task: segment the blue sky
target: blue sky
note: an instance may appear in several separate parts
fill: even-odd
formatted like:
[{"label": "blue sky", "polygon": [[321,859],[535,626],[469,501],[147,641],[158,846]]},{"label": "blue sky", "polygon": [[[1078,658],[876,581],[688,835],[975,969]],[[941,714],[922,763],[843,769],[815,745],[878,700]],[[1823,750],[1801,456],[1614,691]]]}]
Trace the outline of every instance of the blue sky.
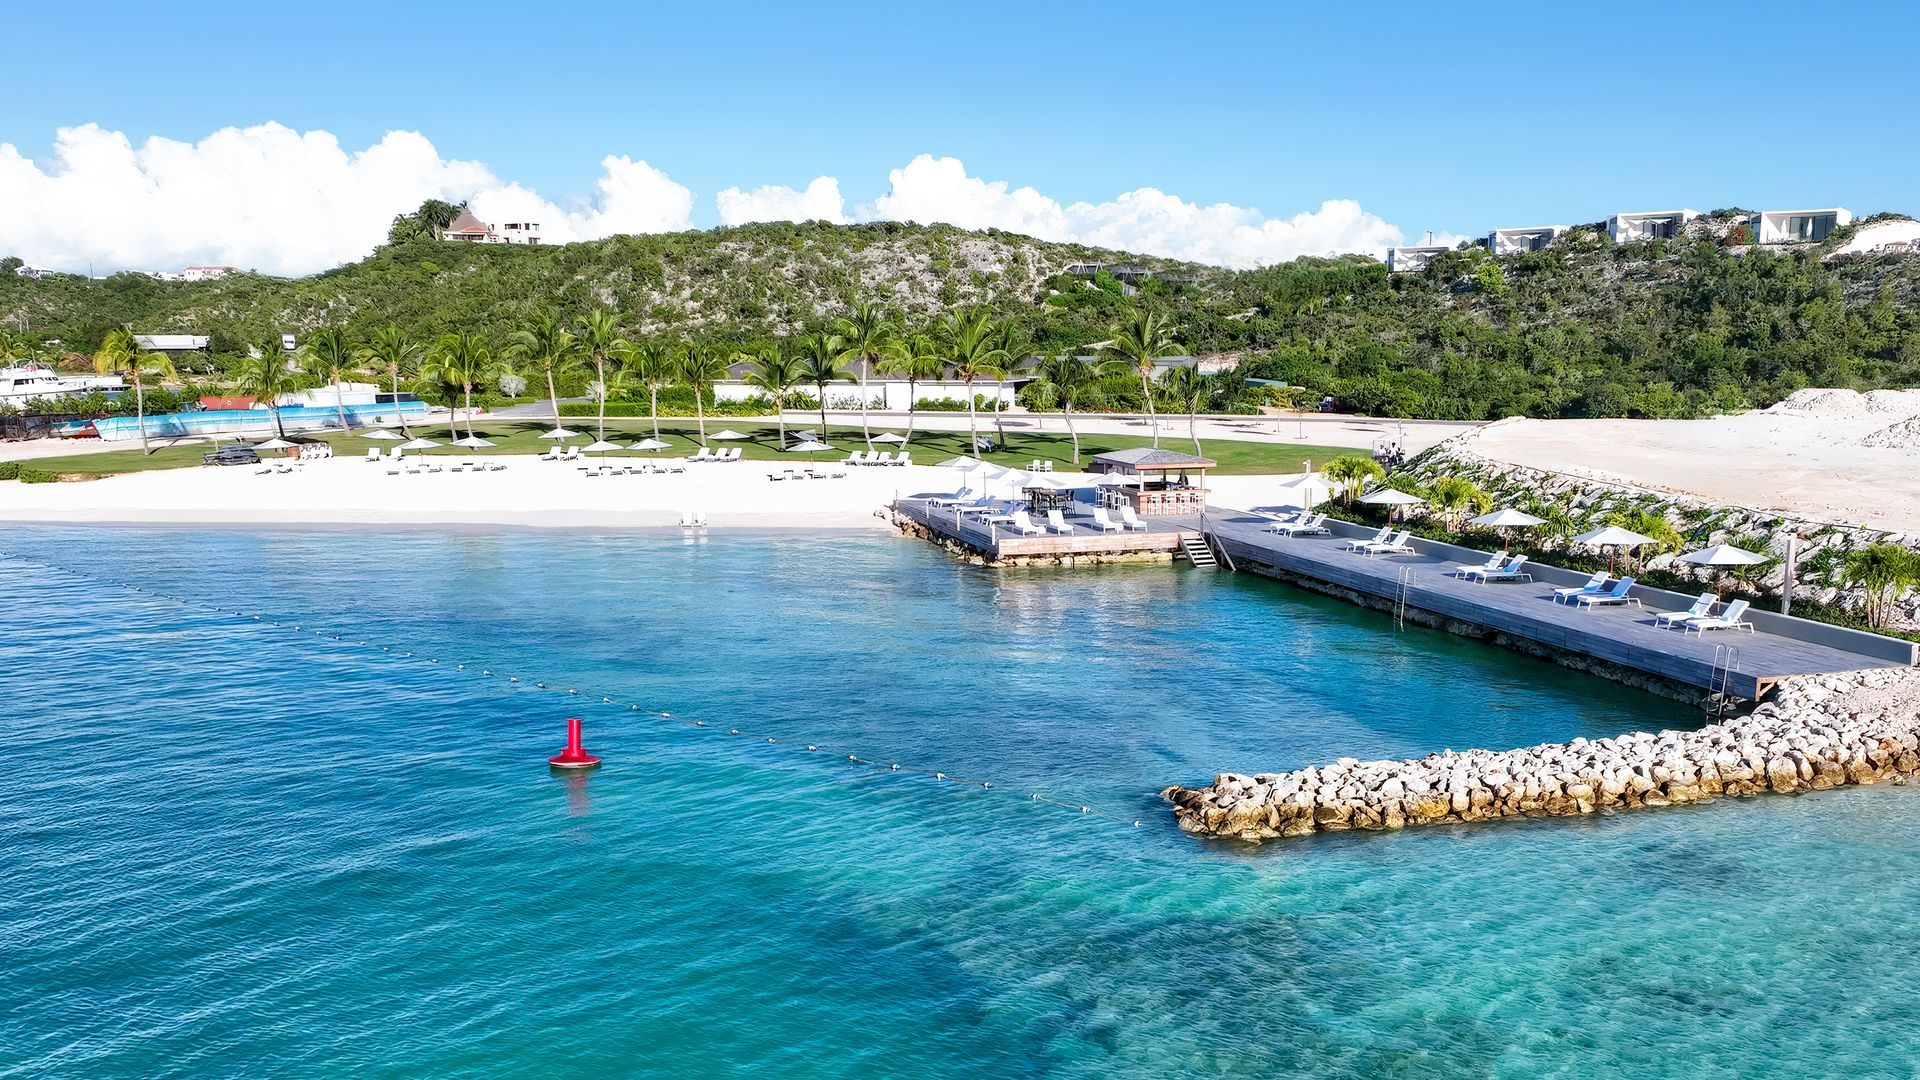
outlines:
[{"label": "blue sky", "polygon": [[315,19],[306,5],[92,3],[19,5],[10,10],[9,101],[0,115],[0,141],[44,161],[58,128],[92,122],[140,143],[152,135],[193,142],[222,127],[274,121],[299,131],[330,131],[351,152],[395,129],[419,130],[446,159],[471,159],[561,205],[589,195],[608,153],[641,158],[693,192],[692,224],[714,225],[717,190],[835,177],[849,205],[883,194],[889,173],[921,153],[960,158],[968,175],[1033,187],[1053,200],[1099,202],[1140,187],[1284,216],[1348,198],[1415,239],[1427,228],[1467,235],[1497,225],[1594,221],[1612,210],[1823,205],[1920,211],[1920,128],[1913,60],[1920,17],[1901,5],[1435,5],[1103,4],[840,5],[832,14],[792,4],[631,5],[556,1],[545,5],[346,3]]}]

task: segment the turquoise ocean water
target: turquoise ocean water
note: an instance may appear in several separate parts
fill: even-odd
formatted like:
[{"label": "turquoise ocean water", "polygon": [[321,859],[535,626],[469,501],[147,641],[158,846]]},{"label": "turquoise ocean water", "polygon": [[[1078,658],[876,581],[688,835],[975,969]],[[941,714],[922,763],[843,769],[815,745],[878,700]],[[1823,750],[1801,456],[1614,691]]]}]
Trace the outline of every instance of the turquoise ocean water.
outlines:
[{"label": "turquoise ocean water", "polygon": [[[1156,567],[1060,573],[962,568],[924,545],[871,535],[672,535],[47,529],[1,536],[0,624],[0,1075],[409,1075],[1625,1076],[1912,1075],[1920,1071],[1911,934],[1920,921],[1920,791],[1874,788],[1601,818],[1322,837],[1255,848],[1184,837],[1152,793],[1164,784],[1325,760],[1541,741],[1697,722],[1679,705],[1254,579]],[[608,765],[588,777],[549,774],[570,711]],[[135,580],[227,610],[260,611],[301,631],[127,592],[98,579]],[[847,752],[992,781],[984,788],[849,763]],[[708,722],[700,728],[599,703],[601,695]],[[1112,818],[1033,801],[1035,792]]]}]

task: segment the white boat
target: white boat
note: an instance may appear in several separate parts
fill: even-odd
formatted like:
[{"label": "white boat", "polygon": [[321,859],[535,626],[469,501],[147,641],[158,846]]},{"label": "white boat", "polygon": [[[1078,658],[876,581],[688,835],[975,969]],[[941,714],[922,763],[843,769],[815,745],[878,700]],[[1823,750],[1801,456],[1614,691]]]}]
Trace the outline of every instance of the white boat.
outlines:
[{"label": "white boat", "polygon": [[43,366],[32,365],[0,368],[0,405],[20,406],[32,402],[97,391],[116,392],[126,389],[124,379],[116,375],[64,375]]}]

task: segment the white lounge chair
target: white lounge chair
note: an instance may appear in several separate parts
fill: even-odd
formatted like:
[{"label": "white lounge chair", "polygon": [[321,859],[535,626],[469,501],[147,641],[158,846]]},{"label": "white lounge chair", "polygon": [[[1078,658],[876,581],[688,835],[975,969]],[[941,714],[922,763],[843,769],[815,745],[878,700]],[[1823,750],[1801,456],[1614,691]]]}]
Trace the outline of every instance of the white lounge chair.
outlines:
[{"label": "white lounge chair", "polygon": [[1124,526],[1109,517],[1105,508],[1095,507],[1091,511],[1093,523],[1103,532],[1110,531],[1124,531]]},{"label": "white lounge chair", "polygon": [[1058,509],[1047,510],[1047,524],[1056,533],[1065,535],[1074,532],[1071,524],[1065,521],[1062,511]]},{"label": "white lounge chair", "polygon": [[1515,556],[1502,566],[1492,569],[1488,569],[1484,567],[1470,568],[1464,576],[1469,580],[1476,580],[1483,584],[1496,580],[1521,581],[1532,581],[1532,575],[1524,569],[1529,557],[1525,555]]},{"label": "white lounge chair", "polygon": [[1558,588],[1554,590],[1554,599],[1556,603],[1571,603],[1574,597],[1605,592],[1606,583],[1611,575],[1606,571],[1596,571],[1583,586]]},{"label": "white lounge chair", "polygon": [[383,454],[380,448],[374,447],[367,450],[364,460],[368,462],[379,462],[383,460]]},{"label": "white lounge chair", "polygon": [[1631,577],[1623,577],[1617,581],[1609,591],[1587,595],[1578,595],[1573,598],[1577,607],[1590,607],[1611,604],[1631,604],[1635,606],[1643,606],[1639,600],[1628,594],[1637,579]]},{"label": "white lounge chair", "polygon": [[721,460],[732,462],[742,461],[744,452],[742,447],[732,447],[723,452]]},{"label": "white lounge chair", "polygon": [[1138,531],[1145,531],[1148,527],[1146,523],[1140,519],[1135,510],[1130,504],[1123,504],[1116,508],[1120,520],[1124,527],[1130,529]]},{"label": "white lounge chair", "polygon": [[1659,613],[1655,620],[1656,627],[1668,628],[1702,616],[1708,616],[1712,609],[1718,602],[1717,594],[1710,591],[1701,593],[1689,608],[1683,611],[1668,611]]},{"label": "white lounge chair", "polygon": [[1749,606],[1748,600],[1734,600],[1721,616],[1702,616],[1685,621],[1682,625],[1683,633],[1694,632],[1703,634],[1708,630],[1731,629],[1744,629],[1751,633],[1757,632],[1751,623],[1741,619]]},{"label": "white lounge chair", "polygon": [[577,447],[568,447],[563,454],[558,460],[569,462],[576,462],[581,460],[581,449]]},{"label": "white lounge chair", "polygon": [[702,447],[692,456],[686,459],[688,463],[706,462],[715,460],[715,456],[709,448]]},{"label": "white lounge chair", "polygon": [[856,466],[865,464],[868,451],[864,451],[857,450],[849,453],[847,457],[840,463],[843,465]]},{"label": "white lounge chair", "polygon": [[388,462],[398,462],[402,460],[404,453],[403,449],[399,447],[394,447],[391,451],[388,457]]},{"label": "white lounge chair", "polygon": [[1328,535],[1329,531],[1324,525],[1326,514],[1311,514],[1299,516],[1290,521],[1279,521],[1268,527],[1266,531],[1284,536],[1321,535]]},{"label": "white lounge chair", "polygon": [[893,462],[893,454],[890,452],[877,452],[874,457],[869,460],[868,464],[877,465],[891,465]]},{"label": "white lounge chair", "polygon": [[1405,530],[1396,533],[1391,533],[1382,540],[1367,544],[1361,551],[1368,556],[1412,553],[1413,549],[1409,542],[1410,532]]},{"label": "white lounge chair", "polygon": [[964,487],[952,495],[948,496],[934,496],[926,499],[928,505],[937,507],[952,506],[974,501],[977,494],[970,488]]},{"label": "white lounge chair", "polygon": [[1507,560],[1505,553],[1493,553],[1483,564],[1477,565],[1462,564],[1455,568],[1451,576],[1458,577],[1464,577],[1470,574],[1495,571],[1504,566]]},{"label": "white lounge chair", "polygon": [[544,461],[556,461],[561,460],[562,454],[561,448],[557,446],[550,447],[546,452],[538,457],[537,460]]},{"label": "white lounge chair", "polygon": [[1393,532],[1391,526],[1383,527],[1371,538],[1350,540],[1344,545],[1344,549],[1350,551],[1362,551],[1370,545],[1384,542],[1390,538]]},{"label": "white lounge chair", "polygon": [[1016,510],[1011,515],[1010,525],[1023,535],[1042,535],[1046,530],[1034,523],[1026,510]]},{"label": "white lounge chair", "polygon": [[895,466],[905,466],[911,464],[911,456],[910,451],[902,450],[896,458],[886,463]]},{"label": "white lounge chair", "polygon": [[700,528],[706,526],[707,520],[704,511],[683,510],[680,517],[680,527],[685,528]]}]

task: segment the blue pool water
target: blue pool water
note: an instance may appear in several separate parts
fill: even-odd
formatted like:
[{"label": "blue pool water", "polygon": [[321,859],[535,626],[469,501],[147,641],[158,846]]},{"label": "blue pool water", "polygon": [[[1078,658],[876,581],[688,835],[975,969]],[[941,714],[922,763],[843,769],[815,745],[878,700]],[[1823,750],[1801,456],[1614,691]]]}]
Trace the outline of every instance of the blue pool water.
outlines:
[{"label": "blue pool water", "polygon": [[[1253,848],[1184,837],[1152,794],[1164,784],[1327,759],[1530,742],[1696,722],[1687,709],[1610,684],[1254,579],[1151,567],[1058,573],[962,568],[924,545],[872,535],[647,535],[28,529],[1,536],[0,596],[0,1075],[306,1074],[1034,1075],[1600,1076],[1911,1075],[1920,1069],[1910,931],[1920,920],[1920,792],[1869,788],[1601,818],[1330,836]],[[608,766],[591,776],[554,776],[544,767],[571,710]],[[299,632],[125,591],[98,579],[136,580],[207,604],[301,624]],[[846,753],[992,781],[989,789],[854,764]],[[598,702],[602,695],[709,722],[701,729]],[[517,686],[454,664],[518,674]],[[1032,801],[1031,792],[1112,818]]]}]

